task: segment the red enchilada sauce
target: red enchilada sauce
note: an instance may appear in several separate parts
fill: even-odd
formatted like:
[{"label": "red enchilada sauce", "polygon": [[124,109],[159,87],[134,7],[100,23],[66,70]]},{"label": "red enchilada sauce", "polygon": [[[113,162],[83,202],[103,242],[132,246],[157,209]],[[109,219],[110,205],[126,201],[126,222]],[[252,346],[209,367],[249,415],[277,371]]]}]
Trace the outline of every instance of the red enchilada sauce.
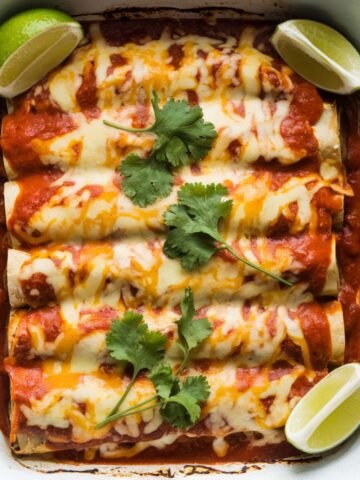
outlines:
[{"label": "red enchilada sauce", "polygon": [[[7,250],[8,246],[7,237],[5,212],[3,196],[3,185],[5,180],[1,168],[0,173],[0,431],[4,433],[4,435],[8,436],[10,431],[10,427],[8,415],[7,415],[9,403],[9,382],[8,377],[4,369],[4,360],[7,354],[7,329],[6,327],[9,314],[9,307],[6,289],[5,290],[4,280],[7,258]],[[0,122],[2,117],[5,113],[5,106],[4,102],[0,100]],[[1,150],[0,151],[0,155],[2,155]]]},{"label": "red enchilada sauce", "polygon": [[344,101],[343,116],[343,123],[346,130],[346,149],[345,164],[347,172],[347,179],[353,190],[355,196],[345,198],[345,211],[344,226],[338,244],[338,255],[341,275],[342,277],[340,293],[340,299],[343,308],[344,314],[346,337],[346,350],[345,361],[350,362],[360,362],[360,356],[360,127],[360,98],[354,95]]},{"label": "red enchilada sauce", "polygon": [[304,156],[315,156],[318,152],[318,142],[313,132],[312,125],[316,124],[320,117],[323,111],[323,101],[315,87],[307,82],[302,81],[297,75],[293,80],[295,82],[294,86],[293,95],[288,114],[282,122],[280,128],[280,132],[288,146],[294,150],[304,152]]},{"label": "red enchilada sauce", "polygon": [[[2,122],[2,130],[1,145],[3,152],[9,163],[15,170],[24,171],[32,171],[43,167],[33,142],[34,139],[49,140],[59,135],[63,135],[75,129],[75,125],[71,116],[61,110],[59,106],[53,103],[50,99],[50,94],[48,90],[42,87],[40,94],[35,94],[35,87],[27,93],[19,97],[15,101],[15,112],[5,116]],[[36,108],[33,99],[35,99]],[[20,104],[20,108],[16,107]]]},{"label": "red enchilada sauce", "polygon": [[17,229],[25,229],[32,215],[42,207],[45,203],[49,201],[59,188],[59,186],[53,184],[63,174],[57,170],[50,170],[47,172],[36,173],[28,177],[24,177],[18,180],[18,184],[20,188],[20,193],[17,197],[14,205],[13,212],[8,222],[8,227],[14,236],[16,236]]},{"label": "red enchilada sauce", "polygon": [[301,327],[310,352],[312,365],[317,369],[321,370],[326,368],[331,357],[331,336],[328,318],[322,308],[316,303],[314,302],[310,304],[303,304],[298,307],[298,314],[301,321]]},{"label": "red enchilada sauce", "polygon": [[85,65],[83,73],[83,77],[82,82],[79,88],[76,93],[76,99],[81,109],[88,120],[94,119],[99,117],[101,112],[97,105],[97,94],[96,77],[95,66],[94,62],[90,62]]},{"label": "red enchilada sauce", "polygon": [[15,214],[11,218],[19,224],[26,226],[33,214],[41,208],[44,204],[48,202],[58,189],[59,187],[53,184],[57,179],[61,177],[62,173],[56,170],[49,170],[51,171],[34,174],[29,177],[22,178],[17,181],[20,188],[20,193],[17,197],[15,202],[14,209]]}]

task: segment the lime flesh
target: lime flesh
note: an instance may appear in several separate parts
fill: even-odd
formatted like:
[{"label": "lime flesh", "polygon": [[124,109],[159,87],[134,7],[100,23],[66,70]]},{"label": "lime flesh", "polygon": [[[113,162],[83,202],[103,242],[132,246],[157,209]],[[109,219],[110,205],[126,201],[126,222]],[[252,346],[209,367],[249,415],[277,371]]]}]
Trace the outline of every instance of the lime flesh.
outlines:
[{"label": "lime flesh", "polygon": [[350,93],[360,88],[360,54],[347,39],[334,29],[321,23],[310,20],[290,20],[279,25],[272,38],[272,42],[280,55],[294,70],[306,79],[321,88],[337,93]]},{"label": "lime flesh", "polygon": [[310,56],[295,45],[285,40],[280,40],[278,45],[279,51],[284,58],[292,60],[286,60],[295,71],[300,73],[302,77],[310,81],[317,86],[330,91],[339,91],[346,87],[343,80],[337,73],[317,62]]},{"label": "lime flesh", "polygon": [[360,422],[360,389],[359,389],[347,399],[329,415],[319,427],[315,431],[308,440],[309,447],[313,450],[327,450],[340,443],[344,439],[348,437],[357,427]]},{"label": "lime flesh", "polygon": [[308,453],[320,453],[338,445],[356,430],[360,423],[360,364],[347,364],[335,370],[315,386],[296,406],[288,419],[285,430],[288,441],[301,450]]},{"label": "lime flesh", "polygon": [[327,405],[334,396],[349,380],[353,374],[352,369],[346,369],[341,375],[333,374],[326,377],[326,382],[321,382],[313,389],[308,393],[302,402],[297,405],[297,414],[293,419],[291,426],[291,430],[297,431],[307,425],[317,413]]},{"label": "lime flesh", "polygon": [[[50,71],[62,62],[73,50],[83,38],[83,32],[80,25],[67,15],[54,10],[42,9],[36,9],[17,15],[0,26],[0,95],[12,97],[26,90],[40,80]],[[11,41],[1,40],[10,36]]]}]

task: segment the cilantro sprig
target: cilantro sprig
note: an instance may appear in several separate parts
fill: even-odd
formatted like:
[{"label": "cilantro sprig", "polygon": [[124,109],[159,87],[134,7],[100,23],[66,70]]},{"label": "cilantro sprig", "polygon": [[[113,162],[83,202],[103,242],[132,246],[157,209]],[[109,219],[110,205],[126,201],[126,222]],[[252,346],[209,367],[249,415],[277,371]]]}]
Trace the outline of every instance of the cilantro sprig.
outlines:
[{"label": "cilantro sprig", "polygon": [[154,124],[148,128],[140,129],[125,127],[104,119],[105,124],[112,127],[129,132],[136,133],[154,133],[157,137],[156,141],[153,148],[153,155],[155,160],[161,162],[177,167],[187,165],[203,158],[209,151],[216,136],[216,130],[212,123],[204,121],[202,109],[198,106],[191,107],[185,100],[178,100],[170,99],[160,110],[158,95],[154,90],[151,101],[155,118]]},{"label": "cilantro sprig", "polygon": [[[113,322],[106,337],[106,342],[110,357],[119,362],[129,364],[133,367],[133,373],[130,381],[122,396],[106,418],[96,425],[96,428],[100,428],[123,417],[135,414],[158,407],[163,418],[176,428],[184,429],[190,426],[198,420],[201,410],[200,406],[208,397],[210,393],[208,382],[204,376],[189,376],[183,382],[179,376],[189,358],[190,353],[195,348],[212,333],[212,327],[207,318],[195,319],[195,311],[193,295],[191,289],[186,289],[184,298],[181,304],[181,311],[182,315],[177,323],[178,335],[178,345],[184,356],[179,368],[174,372],[170,365],[164,362],[166,336],[157,331],[150,331],[144,322],[142,315],[129,311],[124,314],[123,318]],[[129,393],[141,371],[149,372],[149,379],[153,382],[157,395],[153,396],[134,406],[119,412],[120,407]]]},{"label": "cilantro sprig", "polygon": [[199,403],[205,402],[208,398],[210,394],[210,388],[205,376],[189,376],[184,381],[180,380],[178,376],[174,375],[170,365],[166,364],[162,364],[150,374],[150,378],[154,384],[159,399],[161,400],[160,413],[165,420],[176,428],[183,429],[187,428],[194,424],[199,418],[201,411]]},{"label": "cilantro sprig", "polygon": [[115,415],[122,404],[133,386],[140,371],[147,370],[151,370],[162,358],[165,350],[166,336],[157,331],[150,331],[147,326],[143,321],[143,316],[131,311],[127,311],[124,315],[121,321],[117,321],[113,322],[109,331],[106,336],[106,342],[110,355],[115,361],[126,362],[133,367],[133,373],[130,381],[124,393],[112,410],[109,415]]},{"label": "cilantro sprig", "polygon": [[228,193],[227,189],[221,184],[214,184],[206,185],[199,183],[186,184],[178,191],[178,204],[171,205],[164,214],[164,222],[170,229],[164,245],[164,253],[171,259],[179,258],[182,266],[185,270],[191,271],[206,264],[217,251],[226,250],[235,258],[254,269],[288,286],[292,286],[291,282],[240,256],[222,237],[219,231],[219,221],[225,218],[230,214],[232,207],[232,200],[222,200]]},{"label": "cilantro sprig", "polygon": [[155,118],[154,124],[148,128],[140,129],[125,127],[104,119],[104,124],[125,131],[135,133],[153,133],[157,137],[149,157],[144,159],[134,153],[124,159],[119,168],[123,177],[122,186],[125,194],[136,204],[142,207],[153,204],[159,198],[169,196],[172,186],[172,172],[174,168],[194,163],[204,158],[210,149],[216,136],[216,131],[213,124],[204,120],[202,109],[198,106],[191,107],[185,100],[177,101],[171,98],[161,110],[159,106],[159,100],[157,94],[153,92],[151,101]]}]

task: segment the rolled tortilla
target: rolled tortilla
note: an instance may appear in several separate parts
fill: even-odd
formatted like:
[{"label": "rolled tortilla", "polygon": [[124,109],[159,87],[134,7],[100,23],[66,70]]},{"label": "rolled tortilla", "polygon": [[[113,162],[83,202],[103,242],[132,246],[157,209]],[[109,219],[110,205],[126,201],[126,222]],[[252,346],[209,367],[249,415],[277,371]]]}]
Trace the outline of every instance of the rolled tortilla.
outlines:
[{"label": "rolled tortilla", "polygon": [[[316,302],[309,293],[301,292],[298,288],[298,292],[270,292],[251,301],[232,301],[204,306],[197,310],[196,318],[207,317],[212,327],[212,334],[192,353],[192,358],[201,359],[224,359],[236,357],[240,365],[247,367],[254,367],[277,361],[301,363],[309,368],[319,369],[326,368],[329,363],[338,364],[342,362],[345,344],[343,315],[340,302],[334,301],[323,303]],[[93,358],[107,359],[105,336],[113,321],[122,317],[127,309],[123,303],[113,306],[69,299],[62,304],[31,310],[13,310],[10,315],[9,330],[9,348],[10,356],[20,363],[51,357],[55,359],[76,358],[85,351]],[[180,317],[179,309],[166,306],[158,310],[145,305],[139,310],[150,329],[159,331],[168,337],[166,349],[166,357],[174,359],[182,359],[182,354],[177,345],[178,340],[177,323]]]},{"label": "rolled tortilla", "polygon": [[20,307],[24,305],[24,298],[19,281],[19,273],[22,267],[26,261],[30,259],[30,254],[20,250],[9,249],[8,252],[7,268],[6,272],[7,276],[7,288],[11,306],[14,308]]},{"label": "rolled tortilla", "polygon": [[[20,454],[70,449],[84,449],[90,444],[95,448],[110,441],[114,444],[132,443],[159,440],[167,434],[180,432],[162,420],[158,408],[132,416],[131,421],[126,417],[95,431],[95,425],[106,417],[121,396],[129,379],[117,371],[105,373],[95,370],[70,369],[68,363],[48,360],[33,367],[7,366],[11,381],[12,414],[11,435],[12,444]],[[191,363],[182,377],[204,374],[210,386],[211,395],[203,407],[200,421],[192,428],[181,432],[186,435],[206,436],[221,438],[232,433],[255,432],[264,436],[266,443],[277,442],[276,430],[282,427],[295,404],[326,372],[310,370],[300,365],[286,368],[270,366],[252,369],[240,368],[235,361],[223,362]],[[123,405],[124,409],[132,407],[154,395],[155,391],[152,383],[145,377],[139,377]],[[25,397],[24,385],[27,385]]]},{"label": "rolled tortilla", "polygon": [[[63,174],[55,171],[30,175],[20,180],[6,183],[4,195],[8,230],[13,240],[13,245],[39,245],[52,241],[69,241],[73,239],[102,240],[113,234],[122,237],[164,232],[163,214],[170,205],[177,202],[178,186],[174,186],[172,194],[148,207],[141,208],[133,204],[122,192],[118,176],[111,168],[96,168],[87,170],[73,169]],[[229,188],[229,196],[233,201],[233,208],[222,228],[232,241],[243,235],[260,236],[277,233],[296,234],[306,231],[321,233],[325,224],[330,232],[333,217],[339,217],[343,208],[343,191],[338,191],[330,181],[324,181],[318,173],[302,173],[298,176],[292,171],[245,170],[237,168],[232,162],[226,164],[203,161],[197,172],[186,166],[177,173],[182,183],[222,183]]]},{"label": "rolled tortilla", "polygon": [[[217,254],[202,268],[193,272],[182,270],[179,260],[171,260],[163,254],[163,241],[141,241],[134,239],[121,242],[108,242],[58,245],[25,253],[17,250],[11,251],[9,257],[8,279],[10,303],[14,307],[27,304],[35,307],[71,297],[81,300],[100,299],[110,295],[135,307],[151,300],[154,306],[174,305],[180,302],[186,286],[191,286],[197,299],[204,304],[214,300],[228,300],[233,297],[241,299],[253,298],[265,291],[280,287],[278,282],[228,255]],[[232,244],[240,256],[279,276],[285,275],[295,283],[304,282],[308,289],[315,294],[335,295],[338,289],[335,244],[335,237],[331,235],[308,236],[304,235],[298,237],[242,239]]]}]

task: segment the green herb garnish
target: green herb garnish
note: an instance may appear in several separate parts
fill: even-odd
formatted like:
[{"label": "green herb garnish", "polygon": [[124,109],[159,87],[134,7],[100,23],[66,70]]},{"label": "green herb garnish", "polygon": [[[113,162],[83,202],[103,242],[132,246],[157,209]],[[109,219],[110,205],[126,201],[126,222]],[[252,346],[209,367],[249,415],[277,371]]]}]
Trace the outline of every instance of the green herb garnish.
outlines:
[{"label": "green herb garnish", "polygon": [[193,295],[191,289],[187,288],[185,291],[185,296],[181,304],[181,311],[182,315],[177,323],[179,340],[178,344],[179,348],[183,351],[184,357],[179,369],[182,370],[188,360],[190,352],[203,342],[202,341],[209,337],[212,332],[212,326],[207,318],[203,318],[194,320],[195,313],[195,309]]},{"label": "green herb garnish", "polygon": [[162,109],[159,108],[159,100],[156,92],[153,92],[151,102],[153,107],[155,118],[155,123],[150,127],[143,129],[137,129],[124,127],[104,119],[104,123],[109,126],[133,133],[153,133],[158,137],[153,148],[153,155],[155,160],[169,164],[175,167],[186,165],[201,159],[208,153],[216,136],[216,130],[212,123],[204,121],[202,109],[198,106],[191,107],[185,100],[176,101],[172,98],[166,103]]},{"label": "green herb garnish", "polygon": [[133,372],[131,380],[124,393],[110,413],[110,416],[114,415],[124,401],[135,382],[140,371],[147,370],[151,370],[163,357],[167,337],[157,331],[150,331],[143,320],[143,316],[128,310],[124,315],[122,319],[112,322],[110,329],[106,336],[106,344],[111,357],[115,360],[129,363],[133,368]]},{"label": "green herb garnish", "polygon": [[216,136],[216,130],[212,123],[204,121],[202,109],[198,106],[192,107],[184,100],[177,101],[171,99],[160,109],[157,93],[153,92],[151,100],[154,112],[155,120],[153,125],[144,129],[127,128],[110,121],[104,120],[106,125],[125,131],[135,133],[154,133],[157,138],[149,157],[144,159],[135,154],[128,155],[118,168],[124,177],[122,184],[124,192],[134,203],[142,207],[152,204],[159,198],[169,195],[172,185],[172,171],[174,167],[178,167],[194,163],[204,158],[209,151]]},{"label": "green herb garnish", "polygon": [[291,282],[277,275],[270,272],[238,255],[236,251],[221,236],[219,230],[219,221],[225,218],[230,214],[232,206],[232,200],[222,200],[228,193],[227,189],[221,184],[214,184],[206,185],[199,183],[186,184],[178,191],[178,203],[170,206],[164,215],[164,222],[170,229],[164,245],[164,252],[170,258],[179,258],[183,269],[190,271],[205,265],[217,251],[226,250],[238,260],[264,274],[288,286],[292,286]]},{"label": "green herb garnish", "polygon": [[189,376],[183,381],[173,374],[171,367],[166,364],[161,365],[150,374],[150,378],[154,384],[159,398],[161,400],[160,413],[165,420],[176,428],[183,429],[187,428],[194,424],[200,417],[201,409],[199,404],[206,401],[210,394],[210,388],[205,376]]},{"label": "green herb garnish", "polygon": [[141,207],[145,207],[154,203],[157,199],[166,197],[171,193],[172,187],[172,174],[165,164],[158,162],[151,156],[146,159],[142,159],[138,155],[132,154],[122,161],[120,168],[121,174],[123,175],[122,188],[126,196],[135,204]]},{"label": "green herb garnish", "polygon": [[[184,356],[180,366],[174,374],[170,365],[163,362],[165,350],[166,337],[157,331],[150,331],[144,322],[142,315],[129,311],[124,314],[123,318],[113,322],[106,338],[106,342],[110,357],[119,362],[125,362],[133,367],[133,372],[131,380],[122,396],[106,418],[96,425],[96,428],[100,428],[123,417],[145,411],[160,406],[160,413],[164,419],[176,428],[187,428],[197,421],[201,413],[200,404],[209,397],[209,386],[205,376],[191,376],[182,381],[179,376],[189,357],[190,352],[195,348],[212,333],[212,327],[206,318],[194,319],[195,313],[194,302],[191,289],[186,289],[184,298],[181,304],[182,315],[177,324],[179,340],[178,344]],[[157,394],[132,407],[122,411],[118,411],[134,384],[140,372],[151,370],[149,378],[154,384]]]}]

